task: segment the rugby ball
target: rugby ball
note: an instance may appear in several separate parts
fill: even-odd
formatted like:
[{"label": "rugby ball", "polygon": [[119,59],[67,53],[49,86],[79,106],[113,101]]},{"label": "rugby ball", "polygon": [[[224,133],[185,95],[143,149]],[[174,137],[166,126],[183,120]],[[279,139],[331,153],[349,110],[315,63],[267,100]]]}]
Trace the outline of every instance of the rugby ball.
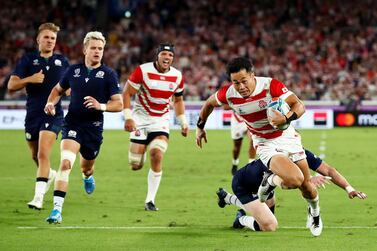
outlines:
[{"label": "rugby ball", "polygon": [[[282,99],[278,97],[273,97],[269,103],[268,106],[267,111],[267,115],[269,120],[275,115],[272,111],[272,109],[277,111],[281,113],[282,115],[286,115],[290,110],[290,106]],[[273,127],[280,130],[284,130],[288,128],[290,124],[289,123],[285,123],[275,127],[275,126]]]}]

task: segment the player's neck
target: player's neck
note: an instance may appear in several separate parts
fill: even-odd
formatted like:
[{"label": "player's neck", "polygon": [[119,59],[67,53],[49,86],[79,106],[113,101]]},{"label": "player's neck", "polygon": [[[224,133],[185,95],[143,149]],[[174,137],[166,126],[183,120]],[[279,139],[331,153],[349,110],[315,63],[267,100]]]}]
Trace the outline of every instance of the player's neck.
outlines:
[{"label": "player's neck", "polygon": [[101,66],[101,63],[100,62],[96,63],[88,61],[85,60],[85,66],[89,69],[95,69]]},{"label": "player's neck", "polygon": [[51,51],[45,52],[47,51],[43,52],[45,51],[40,51],[39,53],[41,57],[46,58],[46,59],[51,57],[53,55],[53,51]]},{"label": "player's neck", "polygon": [[169,68],[164,70],[158,63],[159,62],[154,62],[154,66],[158,72],[163,73],[165,73],[169,71],[170,70],[170,66]]}]

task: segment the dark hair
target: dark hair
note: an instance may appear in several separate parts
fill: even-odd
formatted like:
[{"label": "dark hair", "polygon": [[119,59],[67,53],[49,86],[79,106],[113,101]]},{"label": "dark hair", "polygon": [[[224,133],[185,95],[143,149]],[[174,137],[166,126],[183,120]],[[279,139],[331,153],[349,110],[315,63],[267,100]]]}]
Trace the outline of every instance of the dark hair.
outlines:
[{"label": "dark hair", "polygon": [[243,69],[244,69],[248,72],[252,72],[253,70],[253,66],[251,62],[248,58],[244,57],[238,57],[233,59],[229,62],[228,63],[226,67],[226,73],[229,80],[232,73],[235,73],[240,71]]},{"label": "dark hair", "polygon": [[170,43],[162,43],[158,45],[157,50],[157,55],[162,51],[169,51],[173,53],[173,54],[175,53],[174,50],[174,44]]}]

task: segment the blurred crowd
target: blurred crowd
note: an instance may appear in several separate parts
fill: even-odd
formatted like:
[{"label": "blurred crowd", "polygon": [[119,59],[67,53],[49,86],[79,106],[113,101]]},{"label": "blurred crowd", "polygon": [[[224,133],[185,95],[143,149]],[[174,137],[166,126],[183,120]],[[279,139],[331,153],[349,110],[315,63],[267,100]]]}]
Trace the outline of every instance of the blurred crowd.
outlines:
[{"label": "blurred crowd", "polygon": [[74,63],[82,60],[82,41],[86,32],[96,29],[102,31],[106,34],[108,42],[103,62],[117,70],[122,84],[126,81],[130,73],[137,65],[154,59],[156,45],[161,42],[173,42],[176,47],[175,67],[183,71],[186,82],[185,100],[203,100],[213,93],[222,85],[227,84],[225,73],[225,66],[228,60],[237,56],[247,56],[253,60],[256,75],[273,77],[282,81],[303,100],[340,100],[343,104],[356,103],[362,100],[377,100],[377,1],[371,0],[354,1],[350,0],[275,0],[246,1],[238,0],[229,1],[221,0],[120,0],[98,1],[94,0],[72,1],[55,0],[47,1],[40,0],[26,1],[3,1],[0,11],[0,33],[2,46],[0,48],[0,88],[4,99],[21,98],[24,93],[6,94],[6,86],[7,78],[22,54],[36,48],[35,41],[36,30],[40,23],[51,21],[61,26],[56,51],[65,55]]}]

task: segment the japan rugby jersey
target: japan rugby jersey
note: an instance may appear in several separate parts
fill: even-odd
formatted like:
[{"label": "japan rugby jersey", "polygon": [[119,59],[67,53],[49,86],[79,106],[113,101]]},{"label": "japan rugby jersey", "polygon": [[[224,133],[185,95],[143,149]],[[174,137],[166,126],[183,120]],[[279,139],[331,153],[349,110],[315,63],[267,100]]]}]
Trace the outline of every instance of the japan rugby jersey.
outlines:
[{"label": "japan rugby jersey", "polygon": [[288,90],[283,83],[275,79],[263,77],[255,77],[256,85],[254,92],[247,98],[243,98],[235,89],[232,85],[223,87],[216,92],[215,96],[219,105],[228,104],[236,114],[241,116],[246,124],[249,131],[255,135],[263,138],[270,139],[278,137],[282,135],[282,131],[274,128],[269,123],[267,117],[267,107],[272,97],[279,97],[284,100],[293,93]]},{"label": "japan rugby jersey", "polygon": [[174,67],[170,67],[169,71],[164,73],[159,72],[155,67],[153,62],[149,62],[141,65],[134,70],[128,80],[129,84],[138,91],[135,101],[134,110],[141,110],[146,115],[160,117],[168,113],[170,100],[173,94],[178,93],[182,93],[184,88],[184,79],[182,73]]}]

